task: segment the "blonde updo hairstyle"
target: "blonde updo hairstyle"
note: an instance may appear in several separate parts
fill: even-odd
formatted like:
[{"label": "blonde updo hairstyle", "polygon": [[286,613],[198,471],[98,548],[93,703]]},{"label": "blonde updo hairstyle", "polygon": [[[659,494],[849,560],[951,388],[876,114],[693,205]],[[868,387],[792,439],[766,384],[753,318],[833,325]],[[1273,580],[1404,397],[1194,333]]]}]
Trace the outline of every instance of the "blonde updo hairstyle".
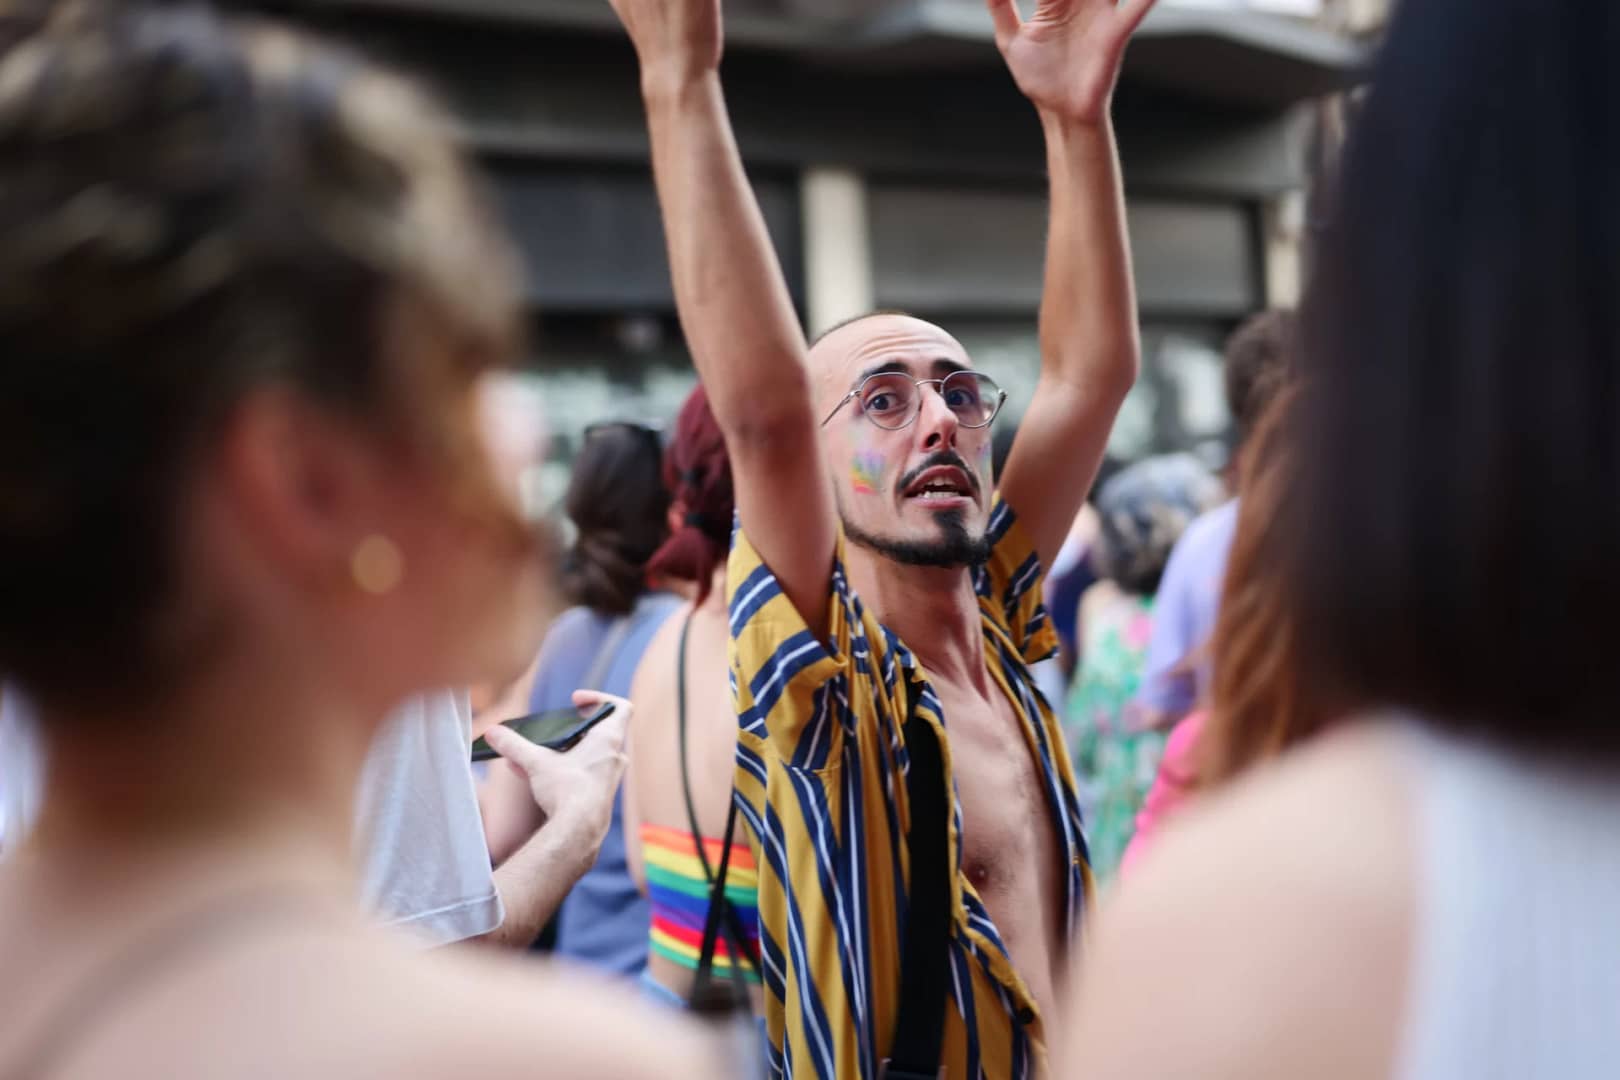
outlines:
[{"label": "blonde updo hairstyle", "polygon": [[[405,78],[284,29],[221,16],[201,6],[0,0],[0,598],[0,671],[46,701],[126,701],[172,680],[187,648],[161,628],[181,577],[179,510],[188,484],[234,405],[255,389],[280,386],[371,430],[410,459],[445,471],[461,508],[517,533],[521,525],[496,492],[477,433],[472,388],[478,374],[511,358],[521,345],[521,288],[517,260],[455,143],[448,116]],[[408,348],[429,333],[447,348]]]}]

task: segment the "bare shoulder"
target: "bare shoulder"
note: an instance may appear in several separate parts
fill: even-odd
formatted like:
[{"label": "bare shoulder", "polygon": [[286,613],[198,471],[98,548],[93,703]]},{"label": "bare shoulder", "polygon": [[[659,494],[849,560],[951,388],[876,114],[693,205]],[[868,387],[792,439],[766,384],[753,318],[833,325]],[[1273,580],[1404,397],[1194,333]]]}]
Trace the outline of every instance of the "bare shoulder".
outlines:
[{"label": "bare shoulder", "polygon": [[691,604],[682,604],[663,620],[648,642],[637,668],[633,682],[633,692],[643,689],[653,692],[661,692],[674,682],[674,667],[680,636],[692,612]]},{"label": "bare shoulder", "polygon": [[1327,736],[1196,805],[1170,825],[1130,879],[1102,901],[1081,959],[1070,1014],[1066,1075],[1108,1076],[1357,1077],[1388,1075],[1397,1040],[1415,897],[1411,786],[1397,746],[1399,735],[1378,726],[1356,726]]},{"label": "bare shoulder", "polygon": [[645,736],[650,728],[665,729],[664,717],[670,713],[676,681],[676,665],[680,635],[691,611],[690,605],[682,605],[666,618],[652,636],[640,659],[633,677],[629,697],[637,709],[630,733],[632,743]]},{"label": "bare shoulder", "polygon": [[418,952],[396,941],[373,936],[301,935],[230,950],[228,958],[164,981],[117,1013],[74,1063],[73,1075],[299,1076],[312,1080],[395,1077],[513,1079],[542,1075],[561,1078],[724,1077],[715,1038],[677,1015],[642,1003],[633,991],[473,946]]},{"label": "bare shoulder", "polygon": [[437,970],[425,972],[421,990],[452,1002],[438,1032],[447,1076],[459,1076],[470,1061],[480,1061],[483,1077],[525,1079],[541,1074],[554,1077],[721,1078],[728,1075],[722,1063],[718,1036],[684,1015],[646,1002],[630,986],[512,956],[464,947],[431,957]]}]

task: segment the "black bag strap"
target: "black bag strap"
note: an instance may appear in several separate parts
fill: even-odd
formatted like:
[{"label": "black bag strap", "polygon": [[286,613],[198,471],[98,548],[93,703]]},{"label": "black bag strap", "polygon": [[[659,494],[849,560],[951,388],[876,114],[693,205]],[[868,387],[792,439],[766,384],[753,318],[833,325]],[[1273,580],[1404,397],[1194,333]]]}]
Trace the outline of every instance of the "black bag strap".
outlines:
[{"label": "black bag strap", "polygon": [[899,1008],[890,1053],[882,1074],[890,1080],[937,1080],[940,1074],[949,970],[952,892],[949,873],[948,826],[952,810],[945,783],[943,753],[935,728],[918,713],[922,687],[911,672],[906,675],[911,707],[903,730],[910,763],[906,778],[910,825],[907,840],[910,862],[907,914],[902,945]]},{"label": "black bag strap", "polygon": [[[745,961],[758,977],[759,968],[736,910],[727,899],[725,888],[737,817],[737,799],[733,788],[723,838],[722,853],[718,869],[712,868],[707,856],[690,783],[687,755],[686,657],[692,615],[688,613],[681,630],[677,659],[678,764],[689,827],[709,889],[709,902],[698,966],[689,1006],[693,1011],[705,1013],[725,1013],[735,1008],[752,1009],[738,959]],[[729,993],[719,991],[713,984],[714,955],[722,932],[733,958]]]}]

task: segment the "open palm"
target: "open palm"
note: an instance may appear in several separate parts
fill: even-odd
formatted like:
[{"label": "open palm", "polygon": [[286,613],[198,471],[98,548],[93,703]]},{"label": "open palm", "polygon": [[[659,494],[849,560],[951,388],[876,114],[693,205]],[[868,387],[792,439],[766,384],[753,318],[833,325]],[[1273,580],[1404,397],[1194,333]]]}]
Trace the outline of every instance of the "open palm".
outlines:
[{"label": "open palm", "polygon": [[998,45],[1019,88],[1038,108],[1085,123],[1100,123],[1105,118],[1127,41],[1156,0],[1040,0],[1033,15],[1026,20],[1020,16],[1016,0],[988,0]]}]

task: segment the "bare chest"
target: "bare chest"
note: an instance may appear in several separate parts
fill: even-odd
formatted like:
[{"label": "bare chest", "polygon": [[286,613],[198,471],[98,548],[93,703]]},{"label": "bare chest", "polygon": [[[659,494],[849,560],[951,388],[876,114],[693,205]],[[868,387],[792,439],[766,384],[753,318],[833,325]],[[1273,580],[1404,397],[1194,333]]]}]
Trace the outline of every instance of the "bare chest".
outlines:
[{"label": "bare chest", "polygon": [[963,873],[989,905],[993,896],[1017,908],[1042,909],[1062,902],[1063,860],[1041,767],[1016,713],[1003,694],[993,687],[988,699],[970,688],[935,683],[946,720],[955,783],[963,820]]},{"label": "bare chest", "polygon": [[1038,759],[1010,702],[994,687],[988,699],[971,688],[935,683],[946,720],[954,780],[962,813],[962,870],[994,923],[1011,960],[1044,1015],[1053,1009],[1056,976],[1065,956],[1067,853],[1061,848]]}]

